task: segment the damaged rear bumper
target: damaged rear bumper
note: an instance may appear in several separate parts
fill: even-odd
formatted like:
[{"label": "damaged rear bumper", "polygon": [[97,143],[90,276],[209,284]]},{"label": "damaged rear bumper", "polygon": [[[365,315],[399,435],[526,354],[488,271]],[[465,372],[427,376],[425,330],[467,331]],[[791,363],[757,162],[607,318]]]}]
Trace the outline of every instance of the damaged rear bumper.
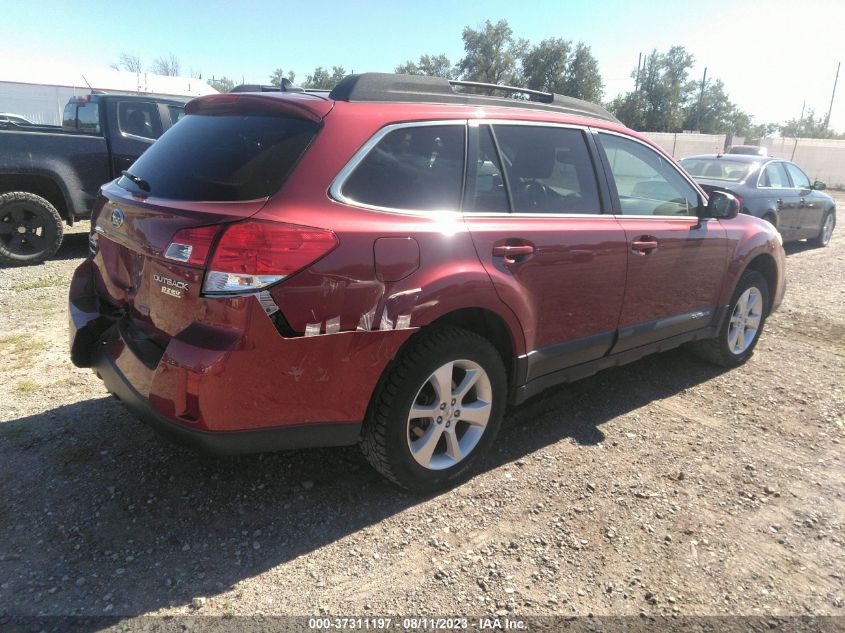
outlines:
[{"label": "damaged rear bumper", "polygon": [[314,423],[252,430],[221,432],[210,432],[188,427],[161,414],[134,388],[106,354],[100,353],[95,356],[94,368],[108,390],[120,400],[132,414],[175,442],[219,454],[242,454],[315,447],[346,446],[355,444],[360,434],[361,423]]},{"label": "damaged rear bumper", "polygon": [[356,443],[371,395],[385,367],[413,330],[359,331],[291,338],[281,336],[255,296],[239,297],[234,308],[238,317],[224,326],[196,320],[164,342],[149,335],[148,327],[131,315],[131,307],[118,309],[97,298],[96,272],[87,260],[75,271],[69,301],[70,349],[74,365],[93,368],[110,392],[117,396],[137,417],[175,438],[220,453],[258,452],[315,446],[342,446]]}]

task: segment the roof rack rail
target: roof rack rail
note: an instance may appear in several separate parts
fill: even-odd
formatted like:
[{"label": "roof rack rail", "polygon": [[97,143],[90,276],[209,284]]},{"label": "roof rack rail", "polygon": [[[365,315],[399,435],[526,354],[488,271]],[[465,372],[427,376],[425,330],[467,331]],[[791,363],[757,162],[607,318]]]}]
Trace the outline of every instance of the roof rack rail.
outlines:
[{"label": "roof rack rail", "polygon": [[[550,111],[595,118],[620,123],[617,119],[602,106],[583,100],[552,93],[517,87],[418,75],[408,75],[385,73],[364,73],[350,75],[341,80],[329,94],[329,98],[339,101],[356,102],[416,102],[523,108]],[[455,91],[455,87],[471,88],[522,94],[528,97],[522,99]]]},{"label": "roof rack rail", "polygon": [[531,97],[539,97],[539,101],[546,103],[552,103],[555,95],[553,93],[524,88],[505,85],[461,80],[448,80],[450,85],[466,87],[481,88],[491,90],[498,90],[510,93],[520,93],[528,95]]},{"label": "roof rack rail", "polygon": [[253,92],[304,92],[305,90],[295,85],[288,78],[282,78],[281,86],[273,85],[251,84],[242,84],[234,87],[229,91],[230,93]]}]

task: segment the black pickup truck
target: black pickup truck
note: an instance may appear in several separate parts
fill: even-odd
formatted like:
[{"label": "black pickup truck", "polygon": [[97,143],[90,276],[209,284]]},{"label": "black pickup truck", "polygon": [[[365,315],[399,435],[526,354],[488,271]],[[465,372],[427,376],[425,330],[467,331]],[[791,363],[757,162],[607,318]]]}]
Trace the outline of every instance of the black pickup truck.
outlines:
[{"label": "black pickup truck", "polygon": [[0,121],[0,264],[38,263],[52,256],[61,245],[64,221],[72,225],[75,219],[88,217],[100,186],[120,175],[165,131],[183,115],[186,99],[148,95],[107,93],[94,93],[72,99],[65,106],[62,126],[25,125]]}]

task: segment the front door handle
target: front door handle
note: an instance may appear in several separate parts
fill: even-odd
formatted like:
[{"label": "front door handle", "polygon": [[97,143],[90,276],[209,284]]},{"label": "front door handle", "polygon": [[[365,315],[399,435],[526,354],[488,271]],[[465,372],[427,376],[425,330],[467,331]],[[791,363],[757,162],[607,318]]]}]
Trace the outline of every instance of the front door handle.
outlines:
[{"label": "front door handle", "polygon": [[780,198],[776,200],[777,207],[780,208],[783,204],[783,199]]},{"label": "front door handle", "polygon": [[493,246],[493,257],[503,257],[506,264],[514,264],[531,255],[535,252],[535,248],[533,244],[498,244]]},{"label": "front door handle", "polygon": [[638,238],[632,242],[631,247],[633,253],[639,255],[648,255],[657,249],[659,245],[656,238],[649,236],[643,236]]}]

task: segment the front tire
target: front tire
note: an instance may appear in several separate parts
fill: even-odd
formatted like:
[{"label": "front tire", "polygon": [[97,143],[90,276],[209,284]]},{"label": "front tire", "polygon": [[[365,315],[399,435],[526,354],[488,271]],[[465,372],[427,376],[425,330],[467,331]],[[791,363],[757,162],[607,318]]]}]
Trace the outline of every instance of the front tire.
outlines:
[{"label": "front tire", "polygon": [[818,236],[810,240],[811,245],[818,247],[826,247],[830,242],[835,225],[835,215],[833,211],[827,211],[822,222],[821,228]]},{"label": "front tire", "polygon": [[754,270],[747,270],[740,278],[728,308],[728,315],[715,338],[697,342],[692,344],[693,351],[702,358],[723,367],[736,367],[746,362],[751,356],[762,332],[770,304],[768,284],[762,274]]},{"label": "front tire", "polygon": [[37,195],[25,192],[11,192],[0,195],[0,264],[35,264],[43,262],[57,252],[61,244],[63,236],[62,219],[55,207],[47,200]]},{"label": "front tire", "polygon": [[426,492],[446,488],[468,477],[479,459],[491,446],[501,426],[506,404],[507,378],[502,358],[490,342],[477,334],[454,327],[436,327],[417,334],[400,353],[394,365],[388,368],[374,399],[362,431],[360,446],[366,458],[377,471],[400,487],[416,492]]}]

